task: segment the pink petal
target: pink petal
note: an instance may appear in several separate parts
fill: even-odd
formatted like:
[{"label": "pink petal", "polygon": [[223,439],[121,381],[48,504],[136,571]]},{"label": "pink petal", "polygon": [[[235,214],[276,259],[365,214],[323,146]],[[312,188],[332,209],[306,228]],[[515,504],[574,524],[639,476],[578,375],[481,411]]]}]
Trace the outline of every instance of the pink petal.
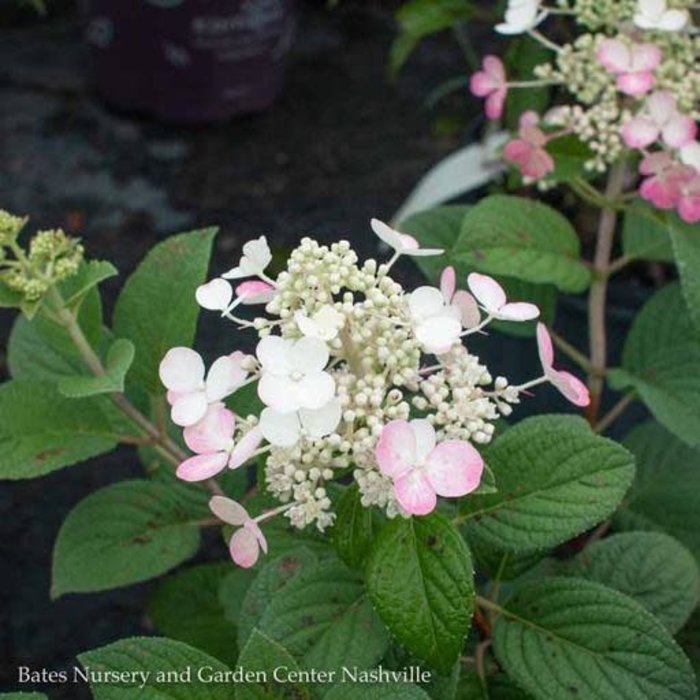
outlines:
[{"label": "pink petal", "polygon": [[505,109],[505,105],[507,97],[507,89],[502,88],[493,92],[486,98],[485,111],[487,118],[491,120],[496,120],[502,117]]},{"label": "pink petal", "polygon": [[204,454],[226,450],[232,441],[235,425],[235,418],[233,413],[224,407],[224,403],[216,403],[209,406],[204,417],[194,425],[185,428],[183,435],[186,444],[194,453]]},{"label": "pink petal", "polygon": [[182,427],[190,426],[195,424],[203,418],[206,413],[208,404],[206,396],[203,391],[195,391],[195,392],[184,394],[180,394],[171,407],[171,418],[174,423]]},{"label": "pink petal", "polygon": [[506,304],[507,298],[504,290],[494,279],[488,276],[477,273],[471,273],[468,277],[468,285],[472,293],[478,302],[490,313],[497,312],[500,308]]},{"label": "pink petal", "polygon": [[239,566],[243,568],[249,568],[255,565],[258,559],[259,555],[260,546],[255,534],[245,527],[237,530],[233,535],[230,541],[229,548],[232,559]]},{"label": "pink petal", "polygon": [[265,282],[258,280],[251,280],[239,284],[236,288],[236,296],[241,299],[241,303],[245,305],[265,304],[272,300],[276,294],[275,288],[271,285]]},{"label": "pink petal", "polygon": [[637,44],[632,47],[632,63],[631,67],[634,72],[641,72],[654,71],[661,63],[663,56],[661,49],[657,45],[649,43]]},{"label": "pink petal", "polygon": [[228,461],[228,453],[224,452],[217,452],[217,453],[198,455],[190,458],[181,463],[176,470],[176,476],[180,479],[189,482],[196,482],[205,480],[214,476],[224,469]]},{"label": "pink petal", "polygon": [[626,145],[632,148],[643,149],[651,145],[659,138],[660,130],[656,123],[647,117],[641,116],[637,116],[627,121],[621,128],[621,136]]},{"label": "pink petal", "polygon": [[631,66],[631,57],[629,47],[623,42],[616,39],[607,39],[602,41],[596,53],[599,63],[609,71],[616,74],[630,70]]},{"label": "pink petal", "polygon": [[414,434],[416,442],[415,462],[423,462],[435,447],[436,443],[436,435],[435,430],[431,424],[426,419],[416,419],[409,422]]},{"label": "pink petal", "polygon": [[556,371],[552,370],[548,375],[550,381],[562,394],[568,400],[575,405],[581,407],[587,407],[590,403],[590,396],[589,391],[585,384],[576,377],[569,373],[564,371]]},{"label": "pink petal", "polygon": [[669,210],[675,207],[681,195],[680,188],[677,182],[672,179],[664,179],[660,177],[652,177],[645,180],[641,183],[639,191],[642,198],[652,203],[658,208],[664,210]]},{"label": "pink petal", "polygon": [[469,442],[457,440],[447,440],[438,445],[429,455],[425,465],[425,475],[433,489],[438,495],[445,497],[458,497],[463,496],[475,490],[479,485],[483,473],[484,463],[480,454]]},{"label": "pink petal", "polygon": [[394,420],[384,426],[375,449],[375,455],[380,471],[387,476],[394,478],[412,468],[415,462],[417,445],[413,428],[405,420]]},{"label": "pink petal", "polygon": [[644,175],[655,175],[664,171],[673,166],[674,162],[673,158],[668,151],[660,151],[651,154],[645,157],[640,164],[639,169],[640,173]]},{"label": "pink petal", "polygon": [[540,122],[540,116],[536,111],[532,110],[528,110],[521,115],[519,119],[519,128],[522,130],[526,130],[534,128],[538,126]]},{"label": "pink petal", "polygon": [[540,310],[536,305],[524,302],[519,302],[515,303],[508,303],[501,307],[497,314],[497,319],[520,322],[536,319],[540,314]]},{"label": "pink petal", "polygon": [[498,87],[491,76],[484,72],[480,71],[472,75],[470,81],[470,91],[474,96],[483,98],[488,96],[494,92]]},{"label": "pink petal", "polygon": [[420,246],[419,242],[414,237],[407,234],[399,233],[399,239],[401,243],[403,249],[407,251],[411,251],[418,250]]},{"label": "pink petal", "polygon": [[426,476],[417,470],[413,470],[395,480],[394,486],[396,498],[403,510],[412,515],[426,515],[432,512],[435,508],[437,504],[437,499],[435,491],[428,480]]},{"label": "pink petal", "polygon": [[530,156],[525,162],[521,164],[521,169],[523,176],[536,180],[540,180],[555,169],[555,161],[547,151],[541,148],[532,149]]},{"label": "pink petal", "polygon": [[536,330],[538,350],[540,361],[545,372],[546,373],[553,368],[554,352],[551,337],[545,325],[539,322]]},{"label": "pink petal", "polygon": [[236,444],[231,454],[228,466],[231,469],[235,469],[243,465],[249,460],[259,447],[262,441],[263,437],[260,429],[256,427],[251,430],[240,440]]},{"label": "pink petal", "polygon": [[262,531],[258,525],[256,521],[251,519],[245,523],[245,527],[254,534],[263,552],[267,554],[268,550],[268,546],[267,541]]},{"label": "pink petal", "polygon": [[200,355],[192,349],[184,347],[175,347],[168,351],[159,366],[159,377],[166,388],[171,390],[188,392],[199,388],[204,378],[204,363]]},{"label": "pink petal", "polygon": [[678,115],[668,121],[662,131],[663,140],[669,146],[673,148],[680,148],[688,145],[694,141],[697,135],[697,124],[691,117]]},{"label": "pink petal", "polygon": [[700,221],[700,177],[696,176],[687,186],[683,188],[683,193],[678,203],[678,213],[683,220],[688,223],[695,223]]},{"label": "pink petal", "polygon": [[504,157],[506,161],[517,164],[520,168],[524,162],[525,163],[532,153],[533,147],[531,144],[521,139],[514,139],[507,143],[504,149]]},{"label": "pink petal", "polygon": [[650,96],[647,100],[646,107],[651,118],[660,128],[677,114],[677,102],[675,97],[668,91],[659,91]]},{"label": "pink petal", "polygon": [[465,291],[461,290],[456,292],[452,300],[452,305],[459,309],[462,326],[467,329],[475,327],[480,323],[481,317],[477,302],[472,295]]},{"label": "pink petal", "polygon": [[655,76],[650,72],[635,72],[633,73],[625,73],[620,75],[617,80],[617,85],[620,91],[631,96],[640,96],[646,94],[652,89],[656,82]]},{"label": "pink petal", "polygon": [[451,266],[444,269],[441,275],[440,288],[444,300],[446,304],[450,304],[455,293],[456,287],[456,274],[455,269]]},{"label": "pink petal", "polygon": [[504,63],[500,58],[494,55],[486,55],[483,60],[483,68],[485,73],[489,75],[497,86],[503,85],[506,81],[506,75]]},{"label": "pink petal", "polygon": [[212,513],[222,521],[235,526],[241,526],[251,520],[250,516],[242,505],[232,499],[222,496],[213,496],[209,502],[209,507]]}]

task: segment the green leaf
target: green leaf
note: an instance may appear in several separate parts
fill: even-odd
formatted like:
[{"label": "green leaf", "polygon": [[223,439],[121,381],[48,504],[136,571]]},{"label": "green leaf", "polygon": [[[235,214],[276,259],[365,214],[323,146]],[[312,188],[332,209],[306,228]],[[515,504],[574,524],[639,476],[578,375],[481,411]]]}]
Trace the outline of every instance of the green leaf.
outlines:
[{"label": "green leaf", "polygon": [[389,629],[412,654],[442,672],[448,673],[459,655],[465,637],[469,629],[473,606],[473,568],[469,551],[461,536],[444,516],[435,513],[428,517],[407,519],[399,518],[384,527],[376,540],[366,567],[366,584],[369,596],[380,616]]},{"label": "green leaf", "polygon": [[622,234],[623,254],[632,259],[650,260],[665,262],[672,262],[674,258],[673,250],[669,234],[667,215],[641,200],[637,200],[626,210]]},{"label": "green leaf", "polygon": [[367,556],[371,545],[381,525],[378,510],[362,506],[360,493],[356,486],[352,486],[345,491],[336,506],[336,520],[331,532],[331,539],[341,559],[352,568],[359,568],[364,562]]},{"label": "green leaf", "polygon": [[[413,259],[432,285],[438,285],[442,270],[448,265],[454,265],[461,286],[465,288],[468,274],[480,268],[467,262],[457,255],[459,238],[461,234],[463,221],[472,207],[459,205],[449,205],[434,208],[408,217],[401,225],[402,230],[416,237],[423,247],[436,247],[446,250],[443,256],[420,257]],[[498,281],[505,289],[509,299],[527,301],[537,304],[541,312],[540,319],[549,326],[553,325],[556,312],[557,292],[556,287],[550,284],[535,284],[512,277],[497,276]],[[537,322],[516,323],[499,321],[492,324],[493,329],[519,336],[533,336]]]},{"label": "green leaf", "polygon": [[700,682],[700,608],[695,611],[690,620],[680,632],[677,636],[677,640],[684,650],[690,661],[694,669],[699,682]]},{"label": "green leaf", "polygon": [[0,385],[0,414],[3,418],[0,422],[0,479],[24,479],[37,477],[110,451],[115,447],[117,441],[102,403],[94,399],[73,400],[63,397],[48,383],[23,380],[11,380]]},{"label": "green leaf", "polygon": [[614,535],[587,547],[565,570],[566,575],[578,576],[601,583],[622,592],[639,602],[662,622],[672,634],[679,630],[687,620],[698,603],[700,596],[700,573],[693,555],[675,539],[662,533],[644,532],[631,532]]},{"label": "green leaf", "polygon": [[635,481],[622,507],[615,517],[615,526],[627,530],[652,530],[665,532],[680,541],[695,555],[696,560],[700,563],[700,451],[687,446],[658,424],[648,423],[635,429],[625,440],[625,445],[636,455],[638,466]]},{"label": "green leaf", "polygon": [[134,358],[135,350],[133,342],[123,339],[117,339],[110,346],[106,357],[105,368],[106,374],[102,376],[85,376],[65,377],[58,382],[58,389],[63,395],[73,398],[79,398],[101,394],[120,392],[124,391],[124,380]]},{"label": "green leaf", "polygon": [[506,604],[495,625],[493,640],[498,661],[508,674],[537,699],[570,698],[581,700],[619,700],[623,699],[688,700],[697,698],[694,675],[688,661],[663,625],[638,603],[622,594],[597,583],[573,578],[551,578],[522,586]]},{"label": "green leaf", "polygon": [[461,234],[455,247],[454,259],[487,274],[509,276],[539,284],[552,284],[566,292],[583,292],[590,284],[590,273],[580,260],[581,252],[579,239],[574,229],[565,217],[545,204],[529,199],[503,195],[492,195],[471,208],[463,220]]},{"label": "green leaf", "polygon": [[679,273],[683,292],[691,319],[695,325],[696,330],[700,330],[700,226],[687,224],[675,216],[671,221],[669,229],[675,258]]},{"label": "green leaf", "polygon": [[19,292],[14,290],[7,286],[7,284],[0,279],[0,308],[19,308],[23,301],[23,295]]},{"label": "green leaf", "polygon": [[[202,652],[178,641],[162,638],[135,637],[121,640],[107,646],[79,654],[78,659],[85,670],[97,674],[133,672],[133,680],[126,682],[114,680],[104,683],[91,681],[90,685],[95,700],[189,700],[231,700],[231,683],[211,681],[216,673],[224,674],[230,670],[224,664]],[[145,682],[143,688],[139,688],[144,678]]]},{"label": "green leaf", "polygon": [[324,561],[303,571],[275,594],[261,616],[258,629],[281,644],[306,667],[319,670],[338,670],[343,666],[369,668],[381,660],[388,646],[388,634],[366,597],[360,576],[337,561]]},{"label": "green leaf", "polygon": [[111,263],[106,261],[90,260],[82,263],[76,274],[66,279],[59,286],[59,290],[67,306],[73,308],[80,306],[88,293],[103,281],[119,274],[117,270]]},{"label": "green leaf", "polygon": [[520,553],[507,552],[494,548],[490,541],[482,539],[477,530],[471,529],[468,533],[468,540],[476,565],[477,570],[486,574],[493,579],[497,577],[501,580],[506,581],[516,579],[537,565],[545,556],[544,552],[537,551]]},{"label": "green leaf", "polygon": [[390,66],[392,72],[397,73],[402,67],[420,40],[432,34],[452,28],[457,23],[470,17],[472,13],[472,6],[470,0],[408,0],[395,15],[399,24],[400,32],[391,49]]},{"label": "green leaf", "polygon": [[324,700],[430,700],[430,696],[418,686],[406,683],[375,684],[346,682],[335,685],[324,696]]},{"label": "green leaf", "polygon": [[[528,36],[518,36],[509,41],[504,59],[509,80],[514,81],[524,81],[535,80],[534,70],[539,64],[548,63],[551,57],[551,52],[540,43]],[[507,129],[514,132],[518,130],[520,117],[525,112],[532,110],[540,114],[548,109],[551,98],[551,89],[547,87],[532,88],[526,89],[516,89],[508,91],[505,112]]]},{"label": "green leaf", "polygon": [[[548,143],[546,149],[555,160],[555,170],[547,176],[547,181],[562,182],[568,182],[576,178],[591,178],[590,172],[585,169],[585,165],[594,155],[590,148],[575,135],[568,135],[554,139]],[[526,90],[517,92],[529,92]]]},{"label": "green leaf", "polygon": [[299,671],[299,665],[290,653],[280,644],[267,636],[257,629],[253,629],[249,638],[241,653],[237,664],[247,672],[261,672],[261,679],[265,678],[265,682],[244,684],[236,688],[236,700],[271,700],[279,698],[302,700],[309,697],[308,693],[304,685],[288,683],[283,684],[275,682],[275,672],[281,673],[280,678],[284,678]]},{"label": "green leaf", "polygon": [[52,597],[56,598],[66,593],[91,592],[111,589],[150,579],[166,572],[195,554],[200,540],[197,520],[206,515],[206,494],[201,492],[202,510],[188,510],[176,493],[157,483],[139,480],[132,480],[111,485],[92,494],[79,503],[70,513],[60,529],[54,551],[52,585]]},{"label": "green leaf", "polygon": [[163,635],[186,643],[203,651],[229,665],[234,665],[238,656],[235,626],[225,618],[224,608],[219,599],[219,592],[222,581],[230,574],[233,567],[229,562],[197,566],[169,577],[158,586],[149,602],[148,615]]},{"label": "green leaf", "polygon": [[474,532],[486,543],[503,551],[526,553],[553,547],[588,529],[610,515],[622,500],[634,477],[634,457],[618,444],[594,434],[584,420],[577,417],[552,415],[529,418],[506,431],[485,453],[485,459],[495,474],[498,492],[492,495],[466,497],[461,504],[462,519],[467,522],[467,534]]},{"label": "green leaf", "polygon": [[658,421],[690,445],[700,445],[700,335],[692,324],[678,284],[673,283],[656,293],[637,315],[624,345],[621,370],[613,370],[610,374],[611,384],[616,388],[633,387]]},{"label": "green leaf", "polygon": [[205,282],[213,240],[217,230],[211,228],[172,237],[155,246],[127,281],[115,307],[113,329],[116,335],[132,340],[136,347],[136,355],[130,378],[152,393],[164,393],[158,375],[158,367],[167,350],[175,346],[191,346],[194,339],[199,310],[194,298],[195,288]]}]

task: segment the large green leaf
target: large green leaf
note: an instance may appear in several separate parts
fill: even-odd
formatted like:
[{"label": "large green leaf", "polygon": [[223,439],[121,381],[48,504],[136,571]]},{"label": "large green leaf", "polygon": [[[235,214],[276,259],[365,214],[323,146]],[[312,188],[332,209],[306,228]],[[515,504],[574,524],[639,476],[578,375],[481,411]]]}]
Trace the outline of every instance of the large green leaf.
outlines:
[{"label": "large green leaf", "polygon": [[695,325],[696,330],[700,330],[700,226],[685,223],[675,216],[671,221],[669,229],[674,253],[689,314]]},{"label": "large green leaf", "polygon": [[[224,664],[202,652],[178,641],[162,638],[135,637],[121,640],[107,646],[79,654],[78,659],[85,672],[94,674],[90,684],[95,700],[232,700],[232,684],[222,679],[229,670]],[[116,679],[120,672],[129,672],[133,675],[125,681]],[[215,674],[221,674],[222,680],[216,681]],[[105,674],[111,675],[111,679],[105,680]]]},{"label": "large green leaf", "polygon": [[620,445],[594,434],[583,420],[577,417],[552,415],[529,418],[506,431],[485,453],[485,458],[495,475],[498,493],[464,498],[461,504],[462,519],[467,523],[467,533],[476,532],[480,539],[503,551],[518,552],[531,552],[552,547],[588,529],[610,515],[620,503],[634,476],[634,460],[632,455]]},{"label": "large green leaf", "polygon": [[610,374],[611,383],[617,388],[633,387],[658,421],[690,445],[700,445],[700,334],[692,324],[678,284],[670,284],[653,296],[636,317],[625,343],[621,370],[613,370]]},{"label": "large green leaf", "polygon": [[323,696],[325,700],[430,700],[430,696],[418,686],[406,683],[371,684],[367,683],[352,683],[352,678],[349,682],[339,683],[333,687]]},{"label": "large green leaf", "polygon": [[357,487],[353,486],[347,489],[337,503],[336,513],[337,517],[331,532],[331,538],[336,550],[345,563],[352,567],[357,568],[363,564],[369,552],[370,547],[381,525],[380,517],[376,509],[364,507],[361,502],[361,495]]},{"label": "large green leaf", "polygon": [[220,585],[234,567],[230,562],[197,566],[169,577],[156,589],[149,603],[148,614],[160,632],[167,637],[179,640],[205,652],[227,664],[234,665],[238,656],[235,626],[225,618],[223,606],[219,599]]},{"label": "large green leaf", "polygon": [[72,400],[61,396],[50,383],[15,379],[0,385],[0,479],[19,479],[34,478],[112,450],[117,443],[104,403],[95,399]]},{"label": "large green leaf", "polygon": [[509,276],[539,284],[552,284],[567,292],[580,292],[585,290],[590,282],[590,273],[580,260],[581,251],[579,239],[573,227],[563,215],[544,204],[533,200],[505,195],[494,195],[485,199],[469,210],[462,223],[462,231],[455,247],[455,259],[488,274]]},{"label": "large green leaf", "polygon": [[387,632],[367,599],[360,576],[338,561],[325,561],[303,571],[275,594],[261,616],[258,626],[261,632],[280,643],[309,668],[320,670],[340,670],[342,666],[369,668],[375,665],[383,656],[389,641]]},{"label": "large green leaf", "polygon": [[599,583],[573,578],[551,578],[527,584],[517,591],[498,618],[494,631],[494,649],[499,662],[509,675],[537,699],[574,698],[585,700],[690,700],[697,698],[694,674],[687,659],[664,626],[636,601]]},{"label": "large green leaf", "polygon": [[369,595],[378,613],[391,632],[412,654],[442,672],[449,673],[459,654],[470,625],[474,597],[473,568],[469,551],[460,535],[447,519],[435,513],[425,518],[397,519],[385,526],[376,540],[366,567],[366,584]]},{"label": "large green leaf", "polygon": [[197,551],[200,539],[197,521],[206,515],[206,495],[201,491],[201,508],[193,509],[191,502],[185,503],[176,492],[155,482],[134,480],[118,483],[101,489],[80,502],[70,513],[61,527],[54,550],[52,592],[54,598],[66,593],[101,591],[150,579],[166,572],[190,557]]},{"label": "large green leaf", "polygon": [[696,676],[700,682],[700,608],[697,608],[689,621],[677,636],[677,640],[684,650],[695,670]]},{"label": "large green leaf", "polygon": [[700,564],[700,450],[688,447],[657,423],[648,423],[635,429],[625,440],[625,444],[636,456],[638,465],[636,477],[632,488],[615,518],[615,525],[626,530],[653,530],[666,532],[684,544],[695,556]]},{"label": "large green leaf", "polygon": [[674,260],[673,250],[669,236],[669,231],[666,214],[654,208],[647,203],[639,200],[626,210],[622,234],[623,251],[624,255],[632,259],[652,260],[666,262],[670,262]]},{"label": "large green leaf", "polygon": [[167,350],[174,346],[191,346],[194,339],[199,308],[194,299],[195,288],[205,281],[211,249],[216,229],[211,228],[172,237],[155,246],[127,281],[115,307],[113,328],[116,335],[130,340],[136,345],[136,355],[131,373],[131,378],[152,393],[160,393],[164,391],[158,377],[158,367]]},{"label": "large green leaf", "polygon": [[578,576],[604,584],[628,595],[639,602],[659,619],[673,635],[685,623],[698,603],[700,591],[700,575],[697,564],[692,554],[675,539],[665,534],[652,532],[630,532],[617,534],[588,546],[565,570],[566,575]]}]

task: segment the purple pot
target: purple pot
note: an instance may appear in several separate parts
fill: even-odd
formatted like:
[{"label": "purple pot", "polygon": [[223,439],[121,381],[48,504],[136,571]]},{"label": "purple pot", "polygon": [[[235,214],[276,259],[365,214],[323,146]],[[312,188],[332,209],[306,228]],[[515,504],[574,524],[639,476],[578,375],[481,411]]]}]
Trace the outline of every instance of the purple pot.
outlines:
[{"label": "purple pot", "polygon": [[285,62],[295,28],[294,0],[83,0],[87,20],[86,37],[92,49],[96,88],[107,102],[119,109],[148,114],[169,122],[196,123],[226,120],[238,114],[263,110],[271,104],[281,89]]}]

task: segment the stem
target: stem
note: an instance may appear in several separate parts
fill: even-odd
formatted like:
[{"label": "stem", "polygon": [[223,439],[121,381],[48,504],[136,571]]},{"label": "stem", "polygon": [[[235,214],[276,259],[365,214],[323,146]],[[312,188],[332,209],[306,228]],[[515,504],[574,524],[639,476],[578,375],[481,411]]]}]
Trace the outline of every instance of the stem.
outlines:
[{"label": "stem", "polygon": [[[589,332],[590,354],[589,387],[591,395],[591,401],[587,413],[588,420],[593,426],[597,421],[604,384],[604,377],[607,367],[606,305],[610,263],[618,217],[617,209],[607,207],[603,208],[599,224],[596,250],[593,265],[593,278],[589,298]],[[605,198],[610,202],[615,201],[623,191],[626,172],[625,160],[622,160],[613,167],[609,175]]]},{"label": "stem", "polygon": [[[166,433],[161,431],[129,401],[127,397],[121,392],[115,392],[108,395],[112,402],[149,438],[149,442],[156,446],[159,452],[175,466],[189,457]],[[60,323],[64,326],[86,365],[95,376],[101,377],[106,376],[106,371],[100,359],[86,338],[77,321],[75,314],[66,308],[64,300],[56,288],[52,286],[49,297],[55,306]],[[222,489],[211,479],[204,482],[207,488],[214,494],[223,494]]]},{"label": "stem", "polygon": [[632,392],[621,399],[604,417],[595,425],[594,430],[597,433],[604,433],[626,410],[629,406],[633,404],[636,398],[635,392]]}]

